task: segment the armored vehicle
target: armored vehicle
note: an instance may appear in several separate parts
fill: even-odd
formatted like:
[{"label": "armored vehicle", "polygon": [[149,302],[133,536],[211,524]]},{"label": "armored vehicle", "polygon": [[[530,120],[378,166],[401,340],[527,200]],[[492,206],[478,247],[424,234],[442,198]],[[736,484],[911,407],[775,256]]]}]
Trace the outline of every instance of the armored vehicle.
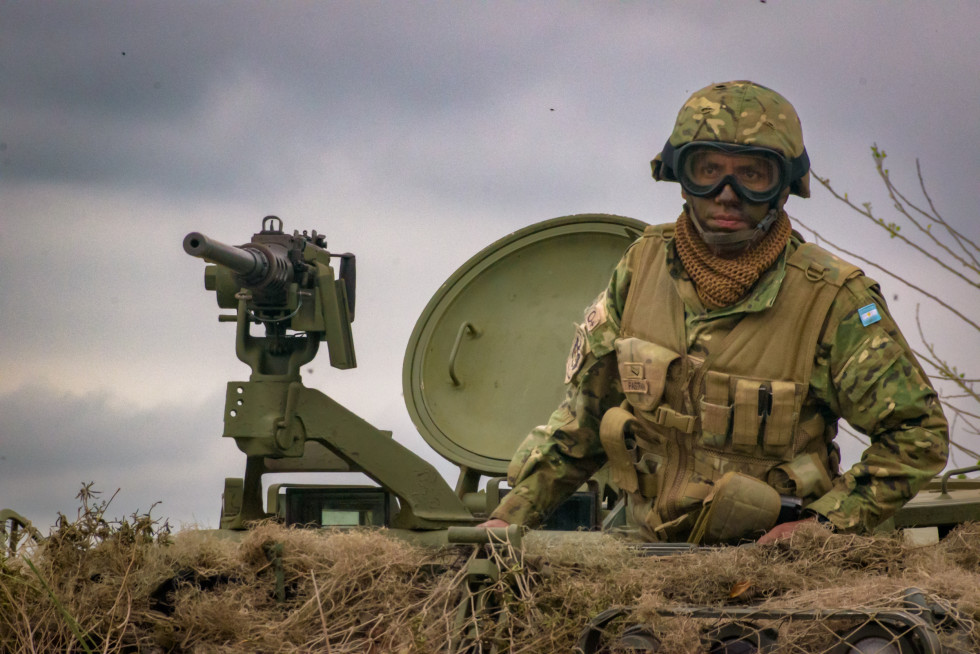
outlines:
[{"label": "armored vehicle", "polygon": [[[355,316],[356,259],[353,254],[331,252],[322,233],[284,231],[281,219],[269,215],[248,243],[230,247],[195,231],[183,239],[186,253],[206,260],[205,287],[216,294],[221,321],[235,324],[235,355],[252,370],[248,380],[227,383],[223,437],[232,438],[245,456],[243,477],[225,479],[219,527],[224,534],[242,533],[254,521],[269,519],[315,528],[386,528],[389,534],[426,546],[472,546],[451,651],[506,652],[507,644],[475,628],[482,618],[503,619],[499,587],[511,578],[504,569],[529,535],[519,528],[477,529],[508,490],[504,477],[512,453],[531,427],[548,417],[563,395],[562,370],[581,312],[604,287],[618,259],[647,225],[637,220],[615,215],[583,214],[543,221],[504,237],[470,258],[438,289],[419,318],[405,352],[402,382],[408,412],[426,443],[460,469],[454,488],[424,459],[320,391],[305,387],[300,373],[325,343],[330,365],[341,370],[357,366],[351,326]],[[821,623],[830,643],[822,652],[955,653],[939,636],[962,626],[951,609],[911,587],[894,603],[880,609],[762,609],[754,605],[660,606],[659,617],[700,620],[703,648],[712,653],[805,651],[780,640],[787,624]],[[957,525],[980,518],[980,480],[957,478],[974,469],[950,471],[921,492],[883,528],[902,529],[921,542],[936,542]],[[625,510],[617,488],[600,472],[548,518],[537,536],[581,541],[623,526]],[[667,652],[647,623],[622,624],[633,615],[631,607],[618,606],[583,617],[579,652]],[[263,476],[270,473],[341,473],[362,472],[372,484],[287,482],[263,485]],[[690,552],[694,546],[681,544],[636,545],[639,553],[662,556]],[[27,522],[14,512],[3,511],[1,528],[12,539]]]},{"label": "armored vehicle", "polygon": [[[235,322],[237,356],[253,369],[249,380],[227,384],[224,436],[233,438],[246,457],[244,478],[226,480],[221,514],[221,529],[243,529],[249,521],[274,515],[287,523],[321,527],[384,526],[396,535],[423,543],[518,541],[521,532],[512,527],[505,535],[477,528],[507,491],[503,478],[512,453],[529,428],[548,415],[562,397],[561,370],[581,311],[604,286],[620,255],[645,227],[642,222],[619,215],[584,214],[547,220],[504,237],[469,259],[439,288],[417,322],[406,351],[403,372],[403,394],[413,422],[431,448],[460,468],[454,489],[426,461],[322,393],[303,386],[299,371],[326,341],[331,365],[342,370],[356,365],[350,324],[354,317],[355,268],[353,255],[329,253],[322,234],[284,233],[280,219],[267,216],[249,244],[230,248],[195,232],[185,237],[184,250],[213,263],[206,270],[206,287],[216,292],[219,306],[235,312],[220,319]],[[913,588],[901,610],[883,611],[870,620],[837,613],[803,612],[793,618],[842,622],[839,652],[942,652],[934,625],[943,617]],[[980,517],[980,480],[950,480],[952,471],[926,489],[885,525],[926,542],[938,540],[957,524]],[[559,531],[606,531],[625,522],[617,489],[600,473],[547,519],[544,529]],[[712,632],[712,652],[776,651],[772,629],[746,629],[746,610],[701,607],[676,611],[728,620]],[[615,608],[596,616],[583,628],[581,651],[657,651],[657,641],[639,626],[624,632],[615,644],[602,641],[603,626],[624,612]],[[377,486],[287,483],[270,484],[263,506],[261,476],[267,472],[364,472]],[[754,620],[784,621],[792,616],[748,611]],[[647,546],[652,553],[669,554],[690,546]],[[250,333],[257,324],[264,334]]]}]

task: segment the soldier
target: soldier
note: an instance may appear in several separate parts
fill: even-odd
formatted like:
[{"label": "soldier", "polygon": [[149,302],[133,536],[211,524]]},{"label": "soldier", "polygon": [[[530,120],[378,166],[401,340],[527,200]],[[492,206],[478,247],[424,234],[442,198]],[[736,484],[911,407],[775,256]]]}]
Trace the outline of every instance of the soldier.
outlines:
[{"label": "soldier", "polygon": [[[627,495],[628,524],[635,534],[648,541],[733,542],[761,536],[760,543],[787,535],[804,520],[818,520],[839,531],[867,533],[902,506],[945,465],[948,451],[947,424],[935,391],[888,312],[877,284],[852,265],[800,237],[783,208],[789,194],[809,197],[809,163],[796,110],[777,92],[745,80],[701,88],[682,107],[669,140],[652,162],[654,180],[679,182],[685,205],[676,223],[650,227],[625,253],[606,288],[585,312],[566,365],[567,396],[546,425],[534,428],[516,452],[507,473],[513,488],[483,526],[534,525],[608,461],[612,483]],[[835,438],[840,417],[871,439],[859,462],[841,475]]]}]

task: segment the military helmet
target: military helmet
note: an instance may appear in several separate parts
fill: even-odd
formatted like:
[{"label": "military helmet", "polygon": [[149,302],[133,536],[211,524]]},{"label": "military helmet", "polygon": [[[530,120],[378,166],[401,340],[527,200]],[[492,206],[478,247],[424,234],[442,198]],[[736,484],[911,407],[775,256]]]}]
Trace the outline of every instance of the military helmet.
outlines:
[{"label": "military helmet", "polygon": [[684,145],[694,142],[711,142],[749,148],[762,148],[779,153],[786,162],[786,181],[791,193],[804,198],[809,197],[809,161],[804,145],[800,120],[793,106],[781,95],[770,89],[746,80],[740,80],[710,85],[694,93],[680,110],[672,133],[662,151],[651,161],[654,180],[663,181],[679,181],[677,173],[677,153]]}]

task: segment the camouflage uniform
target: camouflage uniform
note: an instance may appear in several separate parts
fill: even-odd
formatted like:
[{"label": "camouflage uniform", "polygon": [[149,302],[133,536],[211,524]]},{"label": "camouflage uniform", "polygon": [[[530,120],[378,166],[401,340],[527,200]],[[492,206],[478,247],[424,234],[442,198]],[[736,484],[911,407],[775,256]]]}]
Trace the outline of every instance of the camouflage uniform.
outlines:
[{"label": "camouflage uniform", "polygon": [[[834,299],[818,338],[807,398],[827,417],[832,489],[810,503],[807,509],[826,517],[840,531],[867,532],[896,511],[945,465],[948,445],[947,426],[937,396],[887,310],[876,283],[860,274],[847,280]],[[606,290],[586,312],[585,320],[578,330],[568,364],[566,398],[547,423],[534,429],[519,447],[508,471],[513,488],[492,516],[509,522],[535,524],[602,466],[608,459],[598,436],[602,415],[625,400],[615,349],[626,301],[638,262],[633,247],[619,263]],[[667,244],[667,266],[684,305],[684,324],[689,355],[703,356],[711,349],[710,326],[735,321],[770,308],[779,295],[787,259],[803,242],[795,232],[784,253],[744,299],[732,306],[706,311],[671,242]],[[832,439],[839,416],[872,440],[861,461],[839,476]],[[874,305],[879,320],[865,324],[858,310]]]}]

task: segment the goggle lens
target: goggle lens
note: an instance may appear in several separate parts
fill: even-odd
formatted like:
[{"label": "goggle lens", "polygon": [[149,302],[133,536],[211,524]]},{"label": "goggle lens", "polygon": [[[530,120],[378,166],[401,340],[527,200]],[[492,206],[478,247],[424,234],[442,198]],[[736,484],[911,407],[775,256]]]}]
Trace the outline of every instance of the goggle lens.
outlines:
[{"label": "goggle lens", "polygon": [[683,149],[679,154],[679,180],[684,188],[691,194],[702,197],[715,195],[727,184],[731,184],[737,193],[750,201],[763,202],[771,200],[782,190],[785,167],[778,154],[759,151],[747,153],[731,152],[713,147],[698,146]]}]

